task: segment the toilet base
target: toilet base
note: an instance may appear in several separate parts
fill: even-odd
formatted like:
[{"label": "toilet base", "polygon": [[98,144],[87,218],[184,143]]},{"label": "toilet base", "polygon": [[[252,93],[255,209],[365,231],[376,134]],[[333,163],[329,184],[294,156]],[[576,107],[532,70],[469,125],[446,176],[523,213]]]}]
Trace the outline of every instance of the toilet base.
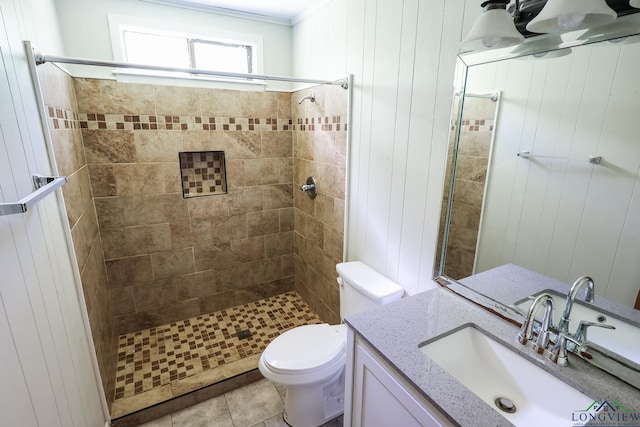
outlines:
[{"label": "toilet base", "polygon": [[337,374],[328,381],[320,384],[304,385],[293,385],[287,386],[286,391],[284,414],[284,419],[286,423],[293,427],[315,427],[320,426],[343,414],[344,408],[344,394],[345,390],[344,367]]}]

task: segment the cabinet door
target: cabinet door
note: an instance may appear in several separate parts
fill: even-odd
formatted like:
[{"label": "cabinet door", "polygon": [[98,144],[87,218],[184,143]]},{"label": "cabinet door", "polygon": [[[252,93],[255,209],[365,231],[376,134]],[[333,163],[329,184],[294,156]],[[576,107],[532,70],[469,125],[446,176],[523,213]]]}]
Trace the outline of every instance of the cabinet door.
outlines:
[{"label": "cabinet door", "polygon": [[415,426],[438,427],[452,425],[449,421],[421,396],[416,395],[411,386],[406,380],[396,375],[393,369],[372,350],[360,342],[355,345],[354,364],[354,378],[351,415],[354,427],[381,427],[396,426],[411,427]]}]

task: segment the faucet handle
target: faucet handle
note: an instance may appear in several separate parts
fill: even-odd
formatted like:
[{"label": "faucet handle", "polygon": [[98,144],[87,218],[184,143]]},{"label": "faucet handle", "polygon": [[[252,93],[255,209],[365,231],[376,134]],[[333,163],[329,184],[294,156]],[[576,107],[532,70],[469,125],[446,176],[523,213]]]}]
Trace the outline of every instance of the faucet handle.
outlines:
[{"label": "faucet handle", "polygon": [[573,337],[578,342],[581,347],[587,344],[587,328],[592,326],[599,327],[607,329],[616,329],[615,326],[604,323],[597,323],[589,321],[581,320],[579,324]]},{"label": "faucet handle", "polygon": [[557,341],[555,345],[551,351],[549,358],[554,362],[561,366],[568,366],[568,357],[567,346],[568,342],[571,342],[577,346],[579,349],[581,345],[577,340],[570,336],[564,333],[559,333]]}]

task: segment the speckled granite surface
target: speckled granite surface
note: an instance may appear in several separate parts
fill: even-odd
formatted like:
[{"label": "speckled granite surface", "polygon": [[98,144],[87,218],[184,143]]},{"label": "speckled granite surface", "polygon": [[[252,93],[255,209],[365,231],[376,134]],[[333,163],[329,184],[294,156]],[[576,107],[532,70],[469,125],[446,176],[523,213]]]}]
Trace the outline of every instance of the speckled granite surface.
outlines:
[{"label": "speckled granite surface", "polygon": [[[462,426],[498,426],[511,425],[508,421],[431,360],[419,350],[420,344],[465,324],[472,323],[496,340],[591,398],[612,401],[616,399],[634,410],[640,411],[640,391],[573,356],[570,357],[570,365],[566,367],[557,366],[547,359],[534,353],[530,348],[522,346],[516,341],[517,327],[491,314],[445,289],[441,288],[419,294],[394,303],[348,317],[345,321],[362,338],[370,344],[429,400],[444,412],[456,423]],[[567,426],[572,426],[571,411],[581,408],[567,408]]]},{"label": "speckled granite surface", "polygon": [[[477,274],[458,281],[478,292],[504,304],[511,304],[544,290],[551,289],[565,294],[570,290],[570,285],[513,264],[506,265]],[[600,296],[596,295],[593,305],[601,308],[606,311],[615,313],[622,317],[640,325],[640,310],[635,309],[612,302]],[[598,285],[596,282],[595,286],[597,294]]]}]

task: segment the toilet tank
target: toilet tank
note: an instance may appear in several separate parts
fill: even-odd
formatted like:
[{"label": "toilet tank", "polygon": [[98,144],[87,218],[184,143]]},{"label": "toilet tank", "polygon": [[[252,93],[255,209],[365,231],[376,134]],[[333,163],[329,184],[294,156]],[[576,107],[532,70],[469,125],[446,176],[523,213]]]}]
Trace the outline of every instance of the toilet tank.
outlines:
[{"label": "toilet tank", "polygon": [[340,288],[340,316],[342,320],[347,316],[398,300],[403,296],[404,290],[399,285],[377,272],[367,265],[359,261],[347,262],[336,264],[336,270],[339,276],[338,281]]}]

